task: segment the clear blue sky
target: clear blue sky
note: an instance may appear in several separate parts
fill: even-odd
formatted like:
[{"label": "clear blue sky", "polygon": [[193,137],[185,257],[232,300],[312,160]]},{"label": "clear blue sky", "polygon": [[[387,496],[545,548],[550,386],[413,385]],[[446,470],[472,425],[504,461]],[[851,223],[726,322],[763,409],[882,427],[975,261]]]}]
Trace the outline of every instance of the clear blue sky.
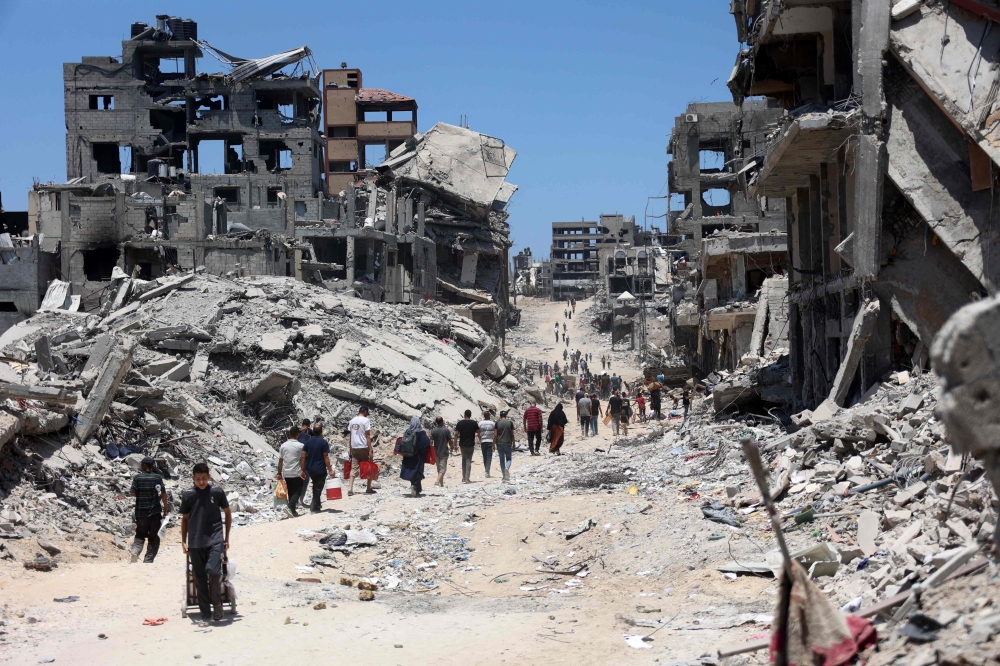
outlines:
[{"label": "clear blue sky", "polygon": [[[500,137],[519,153],[508,179],[521,186],[510,207],[514,251],[529,245],[536,256],[548,256],[550,223],[619,212],[642,220],[648,196],[665,195],[667,141],[674,119],[689,102],[731,100],[725,85],[739,47],[728,0],[601,2],[564,0],[489,2],[257,2],[37,2],[0,0],[0,90],[0,189],[6,210],[24,210],[33,176],[45,181],[66,178],[61,63],[77,61],[84,55],[117,55],[133,21],[153,23],[158,12],[197,20],[201,37],[224,51],[247,57],[260,57],[305,44],[311,48],[320,67],[337,67],[343,61],[363,70],[364,86],[384,88],[417,98],[421,131],[440,121],[456,124],[467,113],[472,129]],[[221,71],[221,65],[206,55],[200,69]],[[662,214],[665,207],[661,200],[651,212]]]}]

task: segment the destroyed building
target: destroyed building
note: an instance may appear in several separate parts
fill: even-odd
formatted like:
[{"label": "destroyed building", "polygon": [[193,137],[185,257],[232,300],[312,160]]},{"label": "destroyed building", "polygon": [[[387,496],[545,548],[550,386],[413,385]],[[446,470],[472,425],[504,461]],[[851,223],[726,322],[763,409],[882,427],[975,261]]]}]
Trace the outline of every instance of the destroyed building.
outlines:
[{"label": "destroyed building", "polygon": [[672,251],[697,261],[702,239],[716,231],[733,230],[748,232],[764,232],[784,228],[784,201],[780,198],[772,200],[765,197],[750,197],[738,186],[744,157],[757,154],[766,141],[764,129],[781,118],[783,111],[774,100],[749,100],[740,107],[727,102],[689,104],[684,114],[676,116],[666,152],[673,157],[668,164],[668,184],[670,195],[668,235],[660,243]]},{"label": "destroyed building", "polygon": [[635,222],[634,216],[626,217],[620,214],[610,215],[601,214],[598,222],[552,222],[552,244],[550,252],[550,260],[552,264],[551,300],[563,300],[570,298],[582,299],[594,295],[599,289],[603,274],[601,267],[600,250],[615,245],[631,245],[635,243],[640,231]]},{"label": "destroyed building", "polygon": [[[443,124],[417,135],[416,101],[388,91],[362,88],[360,70],[325,70],[321,91],[319,70],[306,46],[256,60],[233,56],[198,38],[196,22],[160,15],[153,26],[135,22],[119,56],[92,56],[64,66],[67,182],[37,184],[29,194],[28,233],[37,237],[40,252],[57,267],[54,276],[41,264],[38,280],[63,279],[86,312],[98,307],[116,270],[148,280],[167,275],[172,268],[199,269],[215,275],[280,275],[355,291],[367,299],[402,304],[433,298],[449,302],[491,329],[501,329],[508,319],[507,252],[510,245],[506,208],[517,187],[504,181],[516,153],[495,137]],[[207,53],[225,65],[227,73],[200,73],[197,62]],[[363,169],[365,151],[378,144],[384,151],[382,164]]]},{"label": "destroyed building", "polygon": [[[278,237],[293,237],[295,219],[317,219],[331,215],[323,184],[319,75],[307,46],[257,60],[233,57],[198,39],[197,22],[159,15],[154,27],[135,22],[119,56],[90,56],[64,66],[67,183],[38,184],[29,194],[29,232],[42,235],[41,250],[57,256],[60,274],[85,301],[98,297],[116,267],[149,280],[164,275],[169,266],[202,267],[213,273],[294,275],[293,246]],[[198,62],[207,51],[225,64],[229,73],[199,73]]]},{"label": "destroyed building", "polygon": [[894,367],[924,368],[930,343],[947,318],[961,306],[994,288],[999,268],[988,260],[997,240],[991,232],[994,164],[1000,162],[995,133],[1000,125],[1000,73],[991,65],[1000,49],[1000,36],[989,31],[1000,15],[990,2],[831,2],[819,7],[737,0],[732,7],[740,41],[744,43],[728,84],[738,105],[748,96],[765,95],[785,108],[786,115],[770,132],[766,149],[743,159],[748,197],[785,200],[789,251],[789,330],[792,380],[797,404],[814,406],[828,397],[841,404],[860,395]]},{"label": "destroyed building", "polygon": [[[323,107],[326,144],[326,181],[329,194],[336,194],[347,189],[350,184],[360,181],[396,147],[417,133],[417,103],[413,98],[378,88],[364,88],[362,71],[358,69],[348,69],[345,62],[341,69],[327,69],[323,71],[324,93]],[[373,163],[369,156],[382,155]]]}]

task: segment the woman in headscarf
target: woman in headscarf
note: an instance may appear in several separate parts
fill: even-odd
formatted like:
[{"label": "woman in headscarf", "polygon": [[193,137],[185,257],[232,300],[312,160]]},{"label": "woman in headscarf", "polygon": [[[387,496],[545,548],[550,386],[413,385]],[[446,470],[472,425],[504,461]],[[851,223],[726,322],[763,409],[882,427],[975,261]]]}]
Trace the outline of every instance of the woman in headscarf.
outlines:
[{"label": "woman in headscarf", "polygon": [[547,425],[550,435],[550,453],[561,455],[560,450],[564,440],[564,430],[565,426],[568,422],[568,418],[564,413],[562,404],[560,401],[550,413],[547,421]]},{"label": "woman in headscarf", "polygon": [[410,435],[414,436],[415,446],[415,454],[411,456],[404,456],[402,460],[400,477],[411,482],[412,496],[419,497],[422,492],[422,481],[424,477],[424,470],[425,458],[430,445],[430,440],[427,434],[423,429],[419,418],[415,417],[411,419],[410,425],[404,437]]}]

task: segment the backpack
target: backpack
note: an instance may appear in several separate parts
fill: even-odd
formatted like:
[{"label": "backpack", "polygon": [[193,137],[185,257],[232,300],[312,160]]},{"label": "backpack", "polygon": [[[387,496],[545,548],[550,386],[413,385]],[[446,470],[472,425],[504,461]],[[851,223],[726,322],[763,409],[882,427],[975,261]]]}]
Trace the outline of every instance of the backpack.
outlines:
[{"label": "backpack", "polygon": [[400,454],[405,457],[408,457],[416,455],[416,431],[407,430],[401,438],[400,449]]}]

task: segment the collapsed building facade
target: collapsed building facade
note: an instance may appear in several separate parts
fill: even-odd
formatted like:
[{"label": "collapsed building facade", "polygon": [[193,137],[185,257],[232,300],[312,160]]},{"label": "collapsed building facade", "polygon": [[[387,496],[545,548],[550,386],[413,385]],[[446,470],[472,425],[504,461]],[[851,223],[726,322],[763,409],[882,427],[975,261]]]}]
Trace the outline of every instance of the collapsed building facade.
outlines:
[{"label": "collapsed building facade", "polygon": [[613,246],[626,246],[635,244],[640,234],[640,229],[635,223],[634,216],[626,217],[620,214],[611,215],[601,214],[598,222],[582,220],[578,222],[552,222],[552,243],[550,254],[552,277],[551,300],[582,299],[596,294],[606,274],[602,268],[601,251]]},{"label": "collapsed building facade", "polygon": [[790,373],[796,405],[812,406],[829,398],[840,404],[858,397],[895,366],[922,370],[930,343],[951,313],[995,287],[998,267],[988,261],[997,239],[991,234],[995,163],[1000,164],[996,132],[1000,124],[1000,74],[991,65],[1000,49],[1000,36],[989,30],[1000,15],[993,3],[965,0],[953,2],[865,2],[830,2],[808,7],[775,1],[732,3],[738,35],[745,44],[728,83],[737,104],[749,96],[765,95],[781,104],[787,113],[771,132],[766,149],[743,159],[748,195],[785,200],[789,253],[789,314]]},{"label": "collapsed building facade", "polygon": [[[99,306],[115,271],[153,280],[177,268],[199,268],[211,274],[292,276],[338,289],[355,289],[364,299],[409,304],[434,297],[455,304],[492,329],[507,319],[506,263],[510,244],[506,207],[517,188],[504,181],[516,153],[499,140],[467,129],[440,124],[423,134],[416,134],[416,101],[384,90],[361,88],[360,70],[329,70],[322,76],[307,46],[259,59],[236,58],[198,39],[196,22],[159,15],[155,26],[135,22],[119,56],[88,57],[64,65],[67,182],[37,184],[29,194],[29,233],[56,267],[53,275],[39,262],[38,280],[58,277],[69,284],[86,312]],[[386,149],[386,161],[376,168],[358,168],[358,162],[373,142]],[[227,67],[228,73],[199,73],[197,64],[207,51]],[[366,120],[371,112],[385,114],[386,122]],[[404,109],[410,114],[406,123],[391,116]]]}]

